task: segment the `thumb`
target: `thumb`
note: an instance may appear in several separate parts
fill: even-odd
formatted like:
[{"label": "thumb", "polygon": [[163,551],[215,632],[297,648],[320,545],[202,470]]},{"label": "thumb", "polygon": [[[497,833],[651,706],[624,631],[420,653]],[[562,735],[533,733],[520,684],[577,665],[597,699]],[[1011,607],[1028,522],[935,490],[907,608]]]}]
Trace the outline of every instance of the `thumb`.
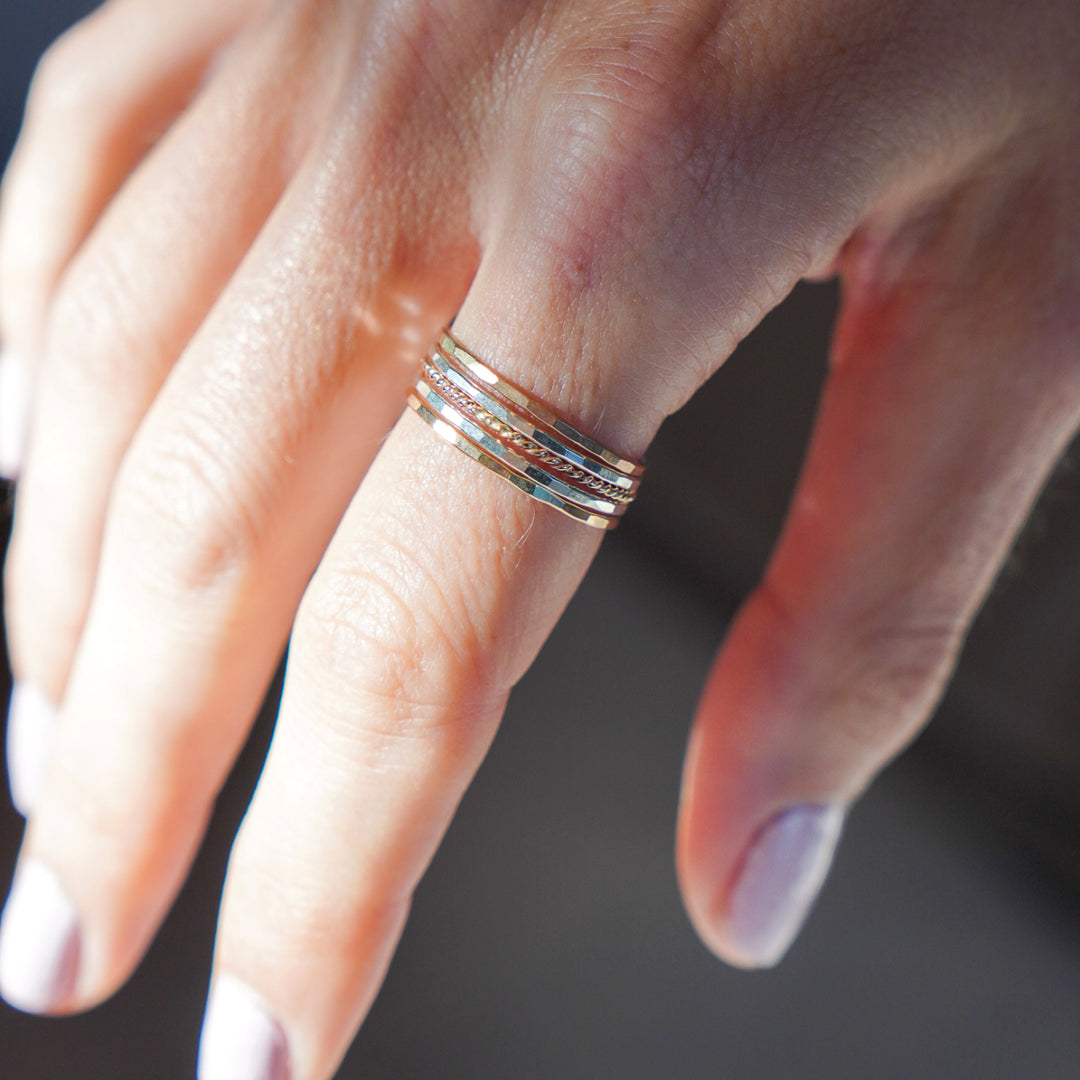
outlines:
[{"label": "thumb", "polygon": [[841,260],[845,297],[815,436],[783,534],[762,582],[737,617],[705,687],[687,758],[678,837],[678,865],[686,905],[700,935],[719,955],[744,967],[770,966],[780,959],[797,934],[826,876],[847,808],[875,774],[924,724],[943,691],[969,626],[1045,479],[1080,418],[1080,285],[1074,268],[1063,276],[1062,250],[1080,248],[1076,215],[1048,175],[999,169],[917,220],[885,235],[868,227]]}]

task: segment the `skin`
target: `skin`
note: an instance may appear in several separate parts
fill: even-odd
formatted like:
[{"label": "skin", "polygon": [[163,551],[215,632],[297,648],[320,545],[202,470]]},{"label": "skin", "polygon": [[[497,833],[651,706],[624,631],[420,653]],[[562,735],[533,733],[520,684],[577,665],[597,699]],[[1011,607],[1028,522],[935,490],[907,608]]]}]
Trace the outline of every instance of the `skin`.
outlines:
[{"label": "skin", "polygon": [[1080,421],[1080,10],[1073,0],[968,5],[931,0],[527,1],[113,0],[51,48],[38,71],[0,210],[0,335],[35,367],[32,423],[5,577],[14,674],[61,705],[46,777],[22,850],[55,870],[79,912],[83,938],[79,978],[60,1011],[83,1010],[113,993],[132,971],[185,876],[208,815],[290,632],[290,664],[273,747],[229,864],[214,963],[256,989],[287,1032],[294,1080],[329,1078],[379,987],[418,882],[495,731],[509,690],[529,665],[596,553],[598,535],[534,503],[438,440],[401,406],[419,357],[447,321],[478,356],[603,442],[632,457],[801,277],[840,274],[844,296],[820,418],[789,519],[765,577],[734,623],[706,686],[689,745],[678,835],[677,867],[688,912],[707,946],[733,962],[747,962],[730,936],[724,899],[750,837],[779,810],[805,802],[849,804],[926,720],[949,674],[966,630],[1047,474]]}]

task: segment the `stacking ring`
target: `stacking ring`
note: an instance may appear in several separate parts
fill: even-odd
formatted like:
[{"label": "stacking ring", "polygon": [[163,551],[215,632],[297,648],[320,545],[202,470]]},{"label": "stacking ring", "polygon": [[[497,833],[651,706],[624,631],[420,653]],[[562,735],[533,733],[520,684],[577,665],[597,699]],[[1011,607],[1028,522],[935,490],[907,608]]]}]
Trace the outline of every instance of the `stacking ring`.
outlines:
[{"label": "stacking ring", "polygon": [[431,355],[422,363],[419,379],[408,395],[408,405],[442,438],[529,496],[582,523],[598,529],[613,529],[636,496],[644,466],[613,452],[581,432],[511,382],[505,381],[444,329]]}]

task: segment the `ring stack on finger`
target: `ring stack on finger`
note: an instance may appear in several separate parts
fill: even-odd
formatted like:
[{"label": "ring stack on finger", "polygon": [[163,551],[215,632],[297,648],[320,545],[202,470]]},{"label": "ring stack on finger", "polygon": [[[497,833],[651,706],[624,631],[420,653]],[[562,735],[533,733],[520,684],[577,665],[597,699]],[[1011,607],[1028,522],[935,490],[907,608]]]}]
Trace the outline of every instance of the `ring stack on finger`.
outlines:
[{"label": "ring stack on finger", "polygon": [[622,457],[583,434],[519,388],[507,382],[467,350],[447,330],[442,333],[432,354],[423,362],[420,375],[408,398],[408,405],[443,438],[529,496],[588,526],[601,529],[613,529],[636,495],[645,466]]}]

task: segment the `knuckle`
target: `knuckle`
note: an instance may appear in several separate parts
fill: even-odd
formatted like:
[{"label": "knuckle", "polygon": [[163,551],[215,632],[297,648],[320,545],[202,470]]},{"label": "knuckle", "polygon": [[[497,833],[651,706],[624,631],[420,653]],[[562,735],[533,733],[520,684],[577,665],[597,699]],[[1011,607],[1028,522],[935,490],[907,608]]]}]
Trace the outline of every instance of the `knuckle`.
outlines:
[{"label": "knuckle", "polygon": [[787,595],[782,584],[768,575],[753,597],[764,617],[768,638],[786,641],[779,649],[778,677],[783,681],[793,678],[801,685],[811,725],[821,725],[829,742],[835,734],[875,761],[897,752],[926,720],[942,692],[955,663],[963,638],[965,622],[953,609],[928,606],[924,598],[906,599],[889,594],[855,615],[842,616],[838,625],[821,624],[800,602]]},{"label": "knuckle", "polygon": [[53,121],[93,121],[102,95],[105,72],[101,63],[94,18],[90,17],[76,24],[55,40],[46,50],[38,62],[31,84],[28,100],[28,115],[36,120],[45,117]]},{"label": "knuckle", "polygon": [[399,0],[375,10],[366,36],[365,63],[354,66],[347,80],[342,99],[347,126],[350,167],[360,175],[362,182],[394,194],[399,222],[422,221],[437,224],[422,196],[438,189],[448,195],[447,173],[467,169],[467,151],[474,148],[478,91],[474,81],[462,76],[460,40],[470,29],[461,25],[461,13],[447,10],[450,5],[426,0]]},{"label": "knuckle", "polygon": [[298,621],[298,639],[303,640],[305,653],[316,662],[324,692],[332,701],[331,712],[340,718],[346,729],[367,740],[389,743],[428,737],[442,729],[452,730],[459,715],[459,705],[477,677],[476,636],[451,609],[438,584],[416,559],[399,548],[384,547],[376,557],[347,571],[338,570],[305,598]]},{"label": "knuckle", "polygon": [[129,852],[136,850],[139,825],[147,819],[142,815],[132,815],[124,809],[123,800],[117,799],[120,785],[113,783],[102,783],[102,777],[98,772],[87,769],[85,760],[75,758],[67,754],[56,754],[50,764],[50,784],[56,807],[55,815],[70,823],[77,822],[82,836],[93,838],[94,845],[100,849],[104,845]]},{"label": "knuckle", "polygon": [[319,600],[307,609],[304,627],[325,671],[334,685],[346,686],[355,681],[359,672],[363,672],[365,693],[404,709],[417,674],[414,658],[419,632],[416,616],[392,584],[374,570],[353,571],[347,581],[340,579],[320,596]]},{"label": "knuckle", "polygon": [[31,308],[36,319],[44,320],[45,299],[55,270],[54,260],[27,233],[27,216],[18,204],[18,199],[6,179],[0,204],[0,308],[6,325],[16,320],[17,312]]},{"label": "knuckle", "polygon": [[963,629],[956,616],[890,609],[870,613],[859,621],[852,631],[836,676],[835,691],[840,697],[835,717],[846,737],[876,754],[896,751],[925,722],[944,689],[962,643]]},{"label": "knuckle", "polygon": [[0,320],[7,335],[21,314],[28,321],[40,326],[39,320],[43,320],[52,266],[43,265],[39,259],[31,257],[22,245],[14,246],[4,237],[0,241]]},{"label": "knuckle", "polygon": [[18,542],[11,547],[4,568],[5,616],[7,642],[12,668],[20,677],[37,686],[53,701],[61,700],[68,673],[81,635],[84,612],[82,600],[85,594],[85,583],[70,565],[61,560],[55,563],[36,549]]},{"label": "knuckle", "polygon": [[[77,852],[76,859],[91,861],[116,895],[126,895],[134,882],[162,874],[190,826],[191,773],[174,764],[163,769],[153,753],[105,758],[97,750],[76,746],[54,754],[50,760],[43,820],[46,846]],[[131,814],[131,806],[140,806],[139,814]]]},{"label": "knuckle", "polygon": [[154,591],[170,596],[204,592],[227,586],[248,572],[257,558],[265,515],[252,491],[246,489],[240,470],[228,467],[227,434],[221,425],[188,416],[179,431],[159,435],[148,449],[136,451],[123,463],[110,509],[110,538],[118,564],[133,568]]},{"label": "knuckle", "polygon": [[[153,333],[154,322],[140,317],[139,288],[133,268],[126,264],[120,250],[95,245],[71,267],[56,294],[48,315],[46,342],[49,356],[59,358],[68,372],[78,377],[81,385],[106,386],[113,392],[123,388],[126,374],[134,364],[143,369],[164,348]],[[77,364],[70,363],[73,356],[78,358]]]},{"label": "knuckle", "polygon": [[[603,264],[640,243],[641,233],[666,237],[673,246],[682,214],[714,198],[725,135],[714,124],[719,88],[701,54],[712,47],[716,15],[705,25],[687,25],[694,21],[669,13],[641,20],[629,27],[613,24],[568,45],[556,56],[557,71],[541,88],[530,160],[532,215],[543,255],[569,302],[604,286]],[[642,206],[660,207],[659,220],[641,220]]]},{"label": "knuckle", "polygon": [[[565,250],[567,269],[577,280],[578,287],[590,284],[582,279],[593,249],[602,243],[607,234],[601,226],[620,225],[623,209],[634,201],[635,191],[648,183],[657,181],[657,174],[647,175],[659,115],[666,111],[660,102],[642,106],[610,70],[601,69],[577,76],[561,87],[543,122],[539,142],[544,159],[536,196],[540,204],[537,220],[542,236],[557,250]],[[657,97],[665,98],[668,92],[660,90]]]},{"label": "knuckle", "polygon": [[16,155],[4,175],[0,196],[0,316],[5,334],[11,333],[13,338],[18,327],[33,341],[46,324],[48,306],[62,262],[62,253],[58,250],[53,222],[42,214],[39,196],[40,178],[25,160]]}]

